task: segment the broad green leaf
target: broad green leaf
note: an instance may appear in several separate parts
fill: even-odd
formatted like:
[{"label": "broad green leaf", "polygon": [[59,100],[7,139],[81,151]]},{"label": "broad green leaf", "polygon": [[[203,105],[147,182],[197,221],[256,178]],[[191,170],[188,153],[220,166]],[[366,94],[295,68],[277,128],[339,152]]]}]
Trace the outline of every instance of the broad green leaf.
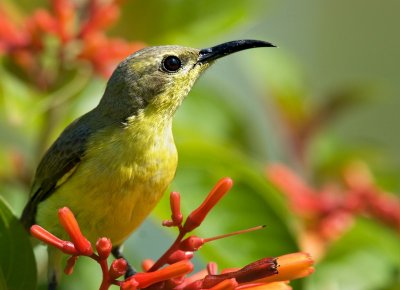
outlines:
[{"label": "broad green leaf", "polygon": [[5,290],[18,290],[22,289],[27,290],[32,289],[32,290],[36,289],[36,264],[29,236],[3,199],[0,196],[0,279],[0,289]]}]

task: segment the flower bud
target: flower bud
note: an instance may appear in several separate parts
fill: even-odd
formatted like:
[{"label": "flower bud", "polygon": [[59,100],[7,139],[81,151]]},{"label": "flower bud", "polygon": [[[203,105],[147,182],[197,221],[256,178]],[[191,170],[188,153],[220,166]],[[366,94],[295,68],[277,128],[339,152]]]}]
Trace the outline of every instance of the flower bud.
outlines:
[{"label": "flower bud", "polygon": [[167,262],[169,264],[173,264],[182,260],[190,260],[193,256],[193,252],[189,251],[186,251],[178,250],[174,252],[168,257]]},{"label": "flower bud", "polygon": [[109,270],[109,274],[111,279],[116,279],[125,274],[127,269],[127,263],[125,259],[124,258],[121,258],[114,260],[111,265]]},{"label": "flower bud", "polygon": [[205,243],[204,239],[200,238],[196,236],[191,236],[182,241],[181,242],[179,246],[179,249],[183,251],[188,251],[192,252],[196,251]]},{"label": "flower bud", "polygon": [[175,225],[177,226],[181,225],[183,218],[183,216],[180,209],[180,194],[177,192],[171,192],[170,197],[170,205],[172,214],[171,217],[174,224]]},{"label": "flower bud", "polygon": [[111,252],[112,248],[112,244],[110,240],[110,239],[104,237],[99,239],[98,240],[96,243],[96,247],[99,258],[103,260],[107,259]]},{"label": "flower bud", "polygon": [[139,283],[132,277],[129,278],[123,282],[122,283],[120,287],[121,290],[136,290],[138,287]]}]

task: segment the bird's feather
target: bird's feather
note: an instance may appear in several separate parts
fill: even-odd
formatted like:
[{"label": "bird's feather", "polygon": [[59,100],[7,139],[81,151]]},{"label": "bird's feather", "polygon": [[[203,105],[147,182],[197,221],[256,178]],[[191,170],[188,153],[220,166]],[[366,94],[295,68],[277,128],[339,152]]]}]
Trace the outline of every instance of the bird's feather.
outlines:
[{"label": "bird's feather", "polygon": [[22,214],[21,219],[24,226],[28,229],[35,223],[35,218],[38,204],[50,196],[55,191],[57,187],[68,180],[74,173],[85,154],[86,144],[91,136],[100,126],[94,126],[85,120],[90,112],[75,121],[68,126],[48,150],[44,156],[37,169],[31,191],[30,199]]}]

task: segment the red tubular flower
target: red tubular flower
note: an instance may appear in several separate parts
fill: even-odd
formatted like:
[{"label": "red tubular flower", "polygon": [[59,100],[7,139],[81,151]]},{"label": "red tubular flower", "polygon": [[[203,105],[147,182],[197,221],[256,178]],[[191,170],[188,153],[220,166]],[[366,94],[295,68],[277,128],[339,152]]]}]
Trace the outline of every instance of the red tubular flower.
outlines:
[{"label": "red tubular flower", "polygon": [[33,225],[30,229],[31,234],[36,238],[42,241],[47,244],[51,245],[59,249],[63,252],[67,254],[74,255],[78,255],[79,253],[77,249],[75,247],[73,243],[66,241],[60,239],[41,227],[37,225]]},{"label": "red tubular flower", "polygon": [[111,252],[112,248],[112,244],[110,240],[110,239],[104,237],[99,239],[98,240],[96,243],[96,249],[100,259],[107,259]]},{"label": "red tubular flower", "polygon": [[189,260],[184,260],[153,272],[142,273],[138,273],[131,277],[139,283],[139,288],[145,288],[153,284],[166,280],[182,276],[189,273],[193,271],[193,265]]},{"label": "red tubular flower", "polygon": [[125,274],[127,269],[127,263],[125,259],[124,258],[120,258],[118,259],[113,261],[110,267],[109,271],[110,279],[116,279]]},{"label": "red tubular flower", "polygon": [[170,199],[170,205],[172,213],[171,217],[174,224],[174,225],[179,226],[181,225],[183,218],[183,216],[180,209],[180,194],[177,192],[171,192]]},{"label": "red tubular flower", "polygon": [[164,226],[171,227],[173,226],[180,227],[182,223],[183,217],[183,216],[180,209],[180,194],[177,192],[171,192],[170,195],[170,200],[171,216],[171,220],[167,220],[163,221],[162,225]]},{"label": "red tubular flower", "polygon": [[209,212],[219,201],[232,187],[233,183],[232,179],[228,178],[222,178],[211,191],[203,203],[189,215],[183,227],[185,232],[189,232],[198,227],[202,222],[205,218]]},{"label": "red tubular flower", "polygon": [[205,240],[196,236],[191,236],[187,238],[180,243],[179,249],[183,251],[192,251],[190,252],[196,251],[201,247],[202,247],[205,242]]},{"label": "red tubular flower", "polygon": [[78,224],[73,214],[69,208],[65,207],[58,210],[58,212],[60,223],[64,228],[70,237],[77,250],[83,255],[89,256],[93,254],[93,250],[89,241],[85,238],[81,232]]},{"label": "red tubular flower", "polygon": [[[204,243],[227,237],[257,230],[264,228],[266,226],[258,226],[251,228],[234,232],[205,239],[194,236],[192,236],[182,241],[183,237],[186,235],[187,231],[194,228],[190,228],[195,224],[191,222],[187,223],[189,219],[188,217],[183,227],[179,226],[179,234],[175,241],[171,246],[156,262],[149,270],[150,272],[159,269],[163,265],[167,263],[170,256],[178,250],[189,251],[193,252],[198,250]],[[200,209],[197,213],[192,216],[193,217],[192,221],[199,221],[196,217],[200,217],[204,220],[207,213],[211,208],[209,208],[211,204],[218,202],[223,195],[227,192],[232,185],[232,180],[228,178],[221,180],[214,188],[203,203],[198,209]],[[189,225],[188,228],[184,226]],[[170,223],[174,223],[171,220]]]},{"label": "red tubular flower", "polygon": [[121,290],[136,290],[138,288],[139,284],[135,279],[131,278],[127,280],[122,283],[120,287]]},{"label": "red tubular flower", "polygon": [[182,260],[190,260],[193,256],[193,252],[191,251],[187,251],[177,250],[168,257],[167,263],[169,264],[173,264]]}]

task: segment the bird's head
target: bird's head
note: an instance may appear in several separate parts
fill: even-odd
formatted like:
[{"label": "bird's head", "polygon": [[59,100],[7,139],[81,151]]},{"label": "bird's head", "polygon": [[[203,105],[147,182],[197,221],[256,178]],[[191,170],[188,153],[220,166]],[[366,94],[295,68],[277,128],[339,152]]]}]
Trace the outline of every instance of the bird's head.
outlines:
[{"label": "bird's head", "polygon": [[150,114],[159,114],[168,117],[172,116],[190,90],[197,79],[216,59],[241,50],[258,47],[274,47],[271,43],[255,40],[239,40],[225,43],[205,49],[200,49],[178,46],[158,46],[145,48],[131,55],[119,64],[108,82],[105,93],[98,107],[103,112],[119,120],[123,120],[136,115],[141,111]]}]

